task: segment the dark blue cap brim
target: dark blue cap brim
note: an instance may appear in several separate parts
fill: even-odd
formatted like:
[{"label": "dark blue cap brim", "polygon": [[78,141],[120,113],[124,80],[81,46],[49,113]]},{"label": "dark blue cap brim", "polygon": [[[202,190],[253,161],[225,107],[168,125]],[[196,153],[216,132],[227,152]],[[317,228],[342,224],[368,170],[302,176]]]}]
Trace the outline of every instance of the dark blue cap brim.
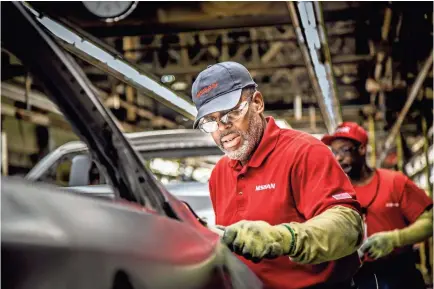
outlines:
[{"label": "dark blue cap brim", "polygon": [[239,90],[232,91],[223,95],[221,95],[201,106],[196,117],[193,127],[195,129],[197,128],[199,121],[205,116],[217,112],[229,110],[235,107],[238,103],[241,97],[242,93],[242,89],[237,89]]}]

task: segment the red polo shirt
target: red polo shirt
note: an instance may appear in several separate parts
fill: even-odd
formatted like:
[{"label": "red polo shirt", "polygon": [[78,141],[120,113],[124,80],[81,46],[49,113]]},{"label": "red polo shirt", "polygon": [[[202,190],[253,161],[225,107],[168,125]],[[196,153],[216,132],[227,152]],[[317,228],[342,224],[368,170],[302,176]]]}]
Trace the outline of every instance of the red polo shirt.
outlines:
[{"label": "red polo shirt", "polygon": [[[433,203],[432,199],[428,197],[424,190],[421,189],[402,173],[390,170],[382,169],[376,169],[374,176],[369,184],[362,186],[354,186],[359,201],[362,207],[366,209],[365,225],[366,234],[365,238],[379,232],[388,231],[404,228],[411,224],[426,210],[432,207]],[[412,251],[411,246],[399,248],[389,255],[383,258],[389,258],[405,252]],[[368,262],[373,260],[367,259]]]},{"label": "red polo shirt", "polygon": [[[330,150],[321,142],[308,134],[299,131],[279,128],[270,116],[267,120],[267,126],[260,144],[249,161],[244,167],[237,161],[224,157],[219,161],[212,173],[209,184],[211,197],[216,217],[216,224],[227,226],[242,220],[263,220],[273,225],[292,222],[304,222],[333,206],[340,205],[359,210],[359,205],[355,198],[355,192],[348,178],[334,158]],[[339,282],[347,280],[355,273],[360,264],[359,257],[356,253],[336,261],[315,265],[305,265],[294,263],[286,256],[271,260],[263,260],[257,264],[243,258],[238,257],[258,275],[265,284],[265,288],[286,289],[305,288],[328,280],[332,282]]]}]

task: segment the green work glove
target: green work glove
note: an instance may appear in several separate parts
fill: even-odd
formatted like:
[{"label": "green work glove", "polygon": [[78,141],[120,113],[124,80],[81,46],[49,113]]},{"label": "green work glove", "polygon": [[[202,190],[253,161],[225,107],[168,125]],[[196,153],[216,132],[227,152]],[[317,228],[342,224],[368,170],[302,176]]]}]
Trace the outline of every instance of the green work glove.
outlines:
[{"label": "green work glove", "polygon": [[222,240],[233,252],[246,258],[256,263],[264,258],[271,259],[290,254],[291,243],[293,247],[293,241],[291,233],[286,226],[282,225],[273,226],[263,221],[247,221],[243,220],[225,228],[225,232]]},{"label": "green work glove", "polygon": [[363,255],[367,253],[370,258],[377,259],[385,256],[391,253],[395,248],[399,247],[399,234],[397,229],[393,231],[382,232],[374,234],[367,239],[362,245],[359,250]]}]

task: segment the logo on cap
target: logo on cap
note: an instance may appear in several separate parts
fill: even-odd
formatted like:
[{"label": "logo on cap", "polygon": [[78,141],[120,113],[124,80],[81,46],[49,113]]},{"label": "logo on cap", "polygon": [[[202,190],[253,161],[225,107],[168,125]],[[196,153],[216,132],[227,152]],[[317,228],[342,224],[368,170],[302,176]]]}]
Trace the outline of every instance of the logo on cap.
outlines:
[{"label": "logo on cap", "polygon": [[337,129],[336,129],[335,133],[349,133],[350,131],[350,127],[347,127],[343,126],[345,127],[341,127]]},{"label": "logo on cap", "polygon": [[207,87],[204,88],[197,93],[196,98],[200,98],[203,94],[205,94],[209,92],[213,89],[215,89],[218,85],[218,83],[216,82],[214,83],[213,83]]}]

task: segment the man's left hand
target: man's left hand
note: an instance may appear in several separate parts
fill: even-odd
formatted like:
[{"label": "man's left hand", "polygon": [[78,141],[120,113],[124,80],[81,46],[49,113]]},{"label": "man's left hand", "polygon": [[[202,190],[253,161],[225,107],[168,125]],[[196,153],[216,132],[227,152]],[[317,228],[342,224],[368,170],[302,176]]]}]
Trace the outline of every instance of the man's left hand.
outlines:
[{"label": "man's left hand", "polygon": [[383,232],[374,234],[367,239],[362,245],[359,250],[363,254],[368,253],[369,258],[377,259],[385,256],[391,253],[398,245],[399,239],[397,231],[389,231],[387,232]]},{"label": "man's left hand", "polygon": [[273,226],[263,221],[241,221],[230,226],[226,227],[223,238],[223,242],[235,253],[255,262],[258,262],[264,258],[273,259],[288,254],[289,252],[292,237],[288,229],[281,225]]}]

